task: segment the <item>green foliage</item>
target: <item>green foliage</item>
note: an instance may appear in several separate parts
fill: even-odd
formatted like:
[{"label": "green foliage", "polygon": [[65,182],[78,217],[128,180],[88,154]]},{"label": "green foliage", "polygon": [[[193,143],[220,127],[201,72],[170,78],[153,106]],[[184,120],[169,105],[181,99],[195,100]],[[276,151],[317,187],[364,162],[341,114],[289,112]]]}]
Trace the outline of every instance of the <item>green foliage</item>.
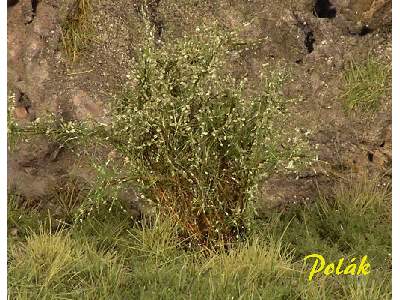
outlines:
[{"label": "green foliage", "polygon": [[391,85],[390,81],[391,75],[390,65],[384,63],[373,57],[368,57],[365,62],[352,62],[345,71],[344,76],[344,92],[342,96],[344,100],[346,109],[350,110],[355,109],[359,109],[363,111],[375,111],[379,108],[382,98],[387,97],[391,89]]},{"label": "green foliage", "polygon": [[[326,260],[333,262],[342,257],[346,259],[367,255],[370,262],[372,270],[371,274],[361,280],[347,277],[327,278],[322,276],[316,280],[322,285],[317,293],[331,294],[342,293],[353,299],[390,299],[391,275],[389,271],[391,267],[391,198],[389,187],[381,186],[377,180],[366,179],[359,181],[343,184],[337,189],[335,197],[331,199],[320,198],[317,202],[301,207],[293,208],[283,215],[277,216],[271,216],[272,224],[259,228],[260,232],[273,228],[275,238],[279,238],[284,230],[282,243],[294,249],[294,257],[300,261],[307,255],[313,253],[323,254]],[[361,293],[364,297],[357,298]],[[306,293],[312,292],[307,288]]]},{"label": "green foliage", "polygon": [[[201,247],[188,249],[179,236],[180,228],[174,220],[161,215],[134,225],[121,215],[111,218],[108,212],[99,213],[80,225],[57,232],[39,230],[34,233],[26,232],[26,239],[22,241],[10,240],[8,250],[9,294],[12,299],[165,299],[362,299],[391,299],[391,266],[387,256],[390,251],[390,198],[387,191],[372,181],[345,187],[339,190],[333,201],[309,204],[300,211],[295,209],[287,211],[287,217],[273,218],[259,224],[259,231],[245,241],[234,243],[225,249],[207,250]],[[331,261],[336,261],[341,257],[349,258],[368,255],[371,260],[372,273],[367,276],[316,276],[312,282],[306,281],[310,267],[303,265],[303,257],[311,252],[318,252]],[[335,234],[336,230],[341,230],[341,237]],[[329,225],[324,228],[320,228],[325,222]],[[351,247],[341,247],[347,243]]]},{"label": "green foliage", "polygon": [[[371,180],[355,183],[351,188],[345,185],[339,187],[335,198],[330,200],[323,198],[315,204],[293,209],[287,214],[281,216],[278,224],[290,223],[285,235],[287,240],[297,242],[293,245],[296,250],[297,257],[303,257],[312,251],[325,253],[331,259],[339,256],[343,253],[366,253],[377,264],[382,264],[389,261],[391,250],[390,238],[391,234],[390,229],[391,216],[390,203],[390,195],[387,188],[379,187],[377,183]],[[380,245],[376,248],[369,245]]]},{"label": "green foliage", "polygon": [[193,239],[206,244],[212,241],[228,241],[237,237],[247,225],[246,220],[259,180],[277,170],[287,166],[294,167],[307,161],[301,157],[303,145],[296,132],[287,130],[287,117],[284,98],[279,94],[284,78],[283,74],[273,71],[265,81],[265,88],[261,95],[251,98],[246,97],[244,93],[245,80],[236,82],[228,73],[222,71],[222,66],[226,64],[228,48],[235,36],[221,34],[205,28],[195,38],[185,38],[174,44],[168,44],[159,49],[149,46],[143,49],[131,76],[132,81],[123,95],[117,99],[113,110],[113,119],[109,142],[125,157],[129,167],[129,175],[144,198],[148,199],[159,205],[161,212],[173,216]]}]

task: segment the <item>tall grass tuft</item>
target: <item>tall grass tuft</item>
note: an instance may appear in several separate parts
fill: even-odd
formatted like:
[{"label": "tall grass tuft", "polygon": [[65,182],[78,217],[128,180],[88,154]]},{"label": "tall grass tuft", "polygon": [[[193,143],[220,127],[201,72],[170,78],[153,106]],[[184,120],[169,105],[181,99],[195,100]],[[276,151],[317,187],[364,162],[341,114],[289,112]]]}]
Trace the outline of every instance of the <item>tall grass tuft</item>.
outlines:
[{"label": "tall grass tuft", "polygon": [[376,57],[369,56],[365,62],[351,62],[344,72],[344,92],[342,96],[346,110],[358,109],[365,112],[371,112],[378,110],[383,98],[388,96],[391,89],[390,77],[391,73],[390,66],[380,61]]},{"label": "tall grass tuft", "polygon": [[75,0],[74,4],[66,20],[62,25],[62,41],[65,52],[67,56],[73,63],[77,58],[80,52],[87,47],[91,39],[92,31],[93,30],[90,22],[89,17],[92,10],[92,5],[91,0]]},{"label": "tall grass tuft", "polygon": [[119,263],[114,254],[93,249],[89,244],[76,242],[65,232],[50,233],[42,230],[38,233],[33,233],[29,236],[24,244],[14,244],[9,250],[9,296],[13,299],[102,299],[106,297],[112,297],[124,285],[124,272],[123,265]]}]

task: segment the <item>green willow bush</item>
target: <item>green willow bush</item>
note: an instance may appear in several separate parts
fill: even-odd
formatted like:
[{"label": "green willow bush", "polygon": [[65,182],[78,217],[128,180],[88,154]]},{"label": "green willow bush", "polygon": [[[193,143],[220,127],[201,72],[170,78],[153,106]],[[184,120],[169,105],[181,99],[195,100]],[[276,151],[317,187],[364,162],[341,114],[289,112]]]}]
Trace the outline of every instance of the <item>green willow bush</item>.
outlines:
[{"label": "green willow bush", "polygon": [[283,97],[279,93],[285,76],[275,71],[266,81],[264,91],[260,96],[249,98],[244,95],[245,80],[238,81],[223,70],[227,63],[230,45],[234,44],[234,36],[221,34],[209,29],[203,29],[196,37],[184,38],[176,43],[167,44],[160,48],[145,46],[130,77],[131,81],[122,96],[117,98],[114,104],[109,140],[124,157],[129,169],[128,176],[135,184],[142,197],[158,205],[161,212],[173,217],[184,230],[184,235],[197,243],[209,245],[213,241],[227,242],[236,239],[248,226],[253,214],[252,204],[257,192],[257,184],[261,178],[280,168],[286,167],[293,168],[300,162],[304,144],[296,131],[286,131],[287,114]]}]

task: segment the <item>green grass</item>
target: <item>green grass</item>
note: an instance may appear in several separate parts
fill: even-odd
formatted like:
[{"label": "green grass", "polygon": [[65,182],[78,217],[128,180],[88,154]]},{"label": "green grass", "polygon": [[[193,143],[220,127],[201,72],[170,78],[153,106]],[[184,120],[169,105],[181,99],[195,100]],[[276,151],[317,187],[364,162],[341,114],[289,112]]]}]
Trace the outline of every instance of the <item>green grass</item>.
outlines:
[{"label": "green grass", "polygon": [[375,57],[369,56],[365,61],[361,62],[352,61],[344,72],[344,92],[342,96],[344,100],[345,109],[349,110],[358,109],[365,112],[377,111],[379,108],[383,98],[389,95],[391,88],[391,72],[390,65],[384,63],[380,61]]},{"label": "green grass", "polygon": [[[390,195],[387,189],[372,181],[365,181],[343,186],[331,200],[320,199],[314,203],[292,208],[285,214],[271,213],[270,218],[259,222],[252,235],[223,249],[188,248],[179,235],[179,227],[176,222],[161,215],[134,225],[124,214],[110,215],[107,210],[92,216],[89,221],[53,232],[44,226],[35,226],[31,230],[21,231],[19,239],[9,239],[8,252],[9,295],[13,299],[250,299],[391,299],[391,272]],[[362,277],[316,275],[312,282],[308,282],[307,278],[311,265],[302,263],[304,256],[311,253],[320,253],[327,260],[337,261],[341,257],[347,259],[369,255],[372,271],[370,275]],[[28,218],[36,218],[27,211],[16,211],[16,207],[10,206],[9,223],[17,223]],[[23,221],[20,227],[28,226],[29,222]],[[15,215],[23,215],[18,221]]]},{"label": "green grass", "polygon": [[125,276],[124,267],[113,253],[94,249],[83,243],[77,244],[67,233],[61,232],[54,233],[42,231],[38,234],[34,233],[26,239],[25,243],[19,246],[18,244],[10,248],[10,257],[11,261],[9,269],[10,279],[10,295],[12,299],[52,299],[56,298],[71,299],[103,299],[107,297],[111,297],[123,288]]},{"label": "green grass", "polygon": [[[377,181],[364,179],[358,182],[351,182],[338,188],[334,199],[321,198],[314,204],[291,209],[288,213],[270,219],[276,230],[275,237],[279,237],[282,231],[285,231],[282,242],[289,245],[294,251],[295,260],[302,260],[307,254],[316,253],[322,254],[327,261],[336,261],[343,256],[347,259],[367,255],[373,270],[371,274],[366,278],[363,286],[349,278],[344,277],[337,280],[330,278],[318,278],[323,282],[328,280],[328,289],[332,289],[336,285],[340,286],[341,293],[360,293],[363,289],[368,290],[372,293],[369,299],[378,299],[372,295],[376,292],[372,287],[377,286],[382,294],[381,298],[389,297],[391,286],[391,196],[389,187],[380,186]],[[258,230],[267,230],[264,226]]]}]

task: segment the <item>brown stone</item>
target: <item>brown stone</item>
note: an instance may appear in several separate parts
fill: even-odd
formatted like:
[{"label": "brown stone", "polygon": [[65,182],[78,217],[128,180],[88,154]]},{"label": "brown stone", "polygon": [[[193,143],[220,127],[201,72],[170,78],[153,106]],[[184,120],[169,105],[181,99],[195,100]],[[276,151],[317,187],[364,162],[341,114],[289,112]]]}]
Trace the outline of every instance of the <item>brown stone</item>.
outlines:
[{"label": "brown stone", "polygon": [[23,120],[28,119],[29,115],[29,114],[26,108],[21,106],[20,107],[16,107],[14,110],[15,117],[18,119]]},{"label": "brown stone", "polygon": [[99,103],[97,103],[85,92],[81,90],[78,90],[74,95],[72,98],[72,102],[75,108],[75,112],[78,119],[82,119],[82,120],[86,119],[91,118],[101,117],[103,113],[102,109]]},{"label": "brown stone", "polygon": [[54,31],[56,28],[58,20],[57,17],[57,10],[51,6],[44,3],[42,3],[38,8],[36,17],[35,18],[34,26],[33,31],[39,35],[43,37],[47,37],[51,35]]}]

